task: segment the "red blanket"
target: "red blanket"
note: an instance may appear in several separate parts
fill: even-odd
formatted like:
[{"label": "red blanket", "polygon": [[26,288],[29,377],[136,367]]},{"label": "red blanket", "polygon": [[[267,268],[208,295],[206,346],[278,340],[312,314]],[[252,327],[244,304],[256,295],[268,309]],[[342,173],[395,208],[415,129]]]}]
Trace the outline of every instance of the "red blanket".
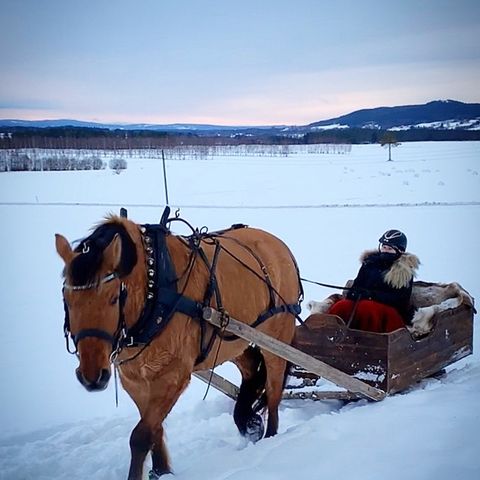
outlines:
[{"label": "red blanket", "polygon": [[397,310],[390,306],[371,300],[360,300],[355,307],[355,301],[346,299],[342,299],[334,304],[327,313],[336,315],[343,319],[347,325],[349,321],[353,310],[355,308],[354,315],[350,327],[351,328],[380,333],[388,333],[406,326]]}]

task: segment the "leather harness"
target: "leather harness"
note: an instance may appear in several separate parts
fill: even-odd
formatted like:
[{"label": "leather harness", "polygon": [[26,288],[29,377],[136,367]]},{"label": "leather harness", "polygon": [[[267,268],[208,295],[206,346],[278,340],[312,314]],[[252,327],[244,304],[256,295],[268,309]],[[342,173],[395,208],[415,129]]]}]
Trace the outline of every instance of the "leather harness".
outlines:
[{"label": "leather harness", "polygon": [[[113,336],[101,329],[86,329],[79,332],[72,338],[76,347],[81,339],[88,337],[96,337],[112,343],[113,355],[125,347],[146,347],[168,324],[176,312],[182,313],[198,321],[201,329],[200,352],[195,364],[200,363],[206,359],[220,330],[214,327],[210,338],[206,339],[207,323],[203,318],[203,309],[209,306],[214,296],[217,310],[223,311],[221,294],[216,277],[216,265],[221,249],[235,258],[233,254],[220,244],[219,238],[224,237],[230,231],[248,226],[241,224],[237,224],[228,229],[216,232],[208,233],[194,229],[185,221],[177,217],[169,218],[170,208],[166,206],[159,224],[145,224],[140,227],[143,238],[147,259],[147,294],[144,308],[137,322],[130,329],[126,327],[123,311],[127,296],[126,285],[121,281],[119,296],[119,320],[117,330]],[[288,312],[297,317],[301,311],[300,303],[303,298],[303,291],[299,278],[299,302],[294,304],[286,304],[271,284],[266,268],[258,257],[251,249],[234,238],[229,237],[249,252],[255,258],[263,273],[263,277],[237,258],[238,261],[264,281],[268,288],[270,299],[270,305],[250,326],[255,328],[271,317],[282,312]],[[190,258],[185,271],[177,278],[174,266],[165,240],[171,233],[167,225],[176,220],[182,221],[192,228],[193,234],[187,237],[179,237],[190,247]],[[178,291],[177,281],[186,276],[185,287],[188,283],[188,277],[198,257],[203,261],[209,272],[209,279],[202,303],[198,302]],[[65,316],[64,331],[68,352],[78,353],[69,349],[70,326],[68,307],[64,299]],[[215,245],[212,261],[209,261],[201,245],[202,241],[211,243]],[[75,287],[64,285],[64,288],[79,289],[97,288],[98,283]],[[99,282],[104,283],[118,277],[117,273],[111,273]],[[237,340],[238,336],[222,334],[222,340],[227,341]],[[280,305],[276,305],[275,295],[283,301]],[[298,275],[298,268],[294,260]]]}]

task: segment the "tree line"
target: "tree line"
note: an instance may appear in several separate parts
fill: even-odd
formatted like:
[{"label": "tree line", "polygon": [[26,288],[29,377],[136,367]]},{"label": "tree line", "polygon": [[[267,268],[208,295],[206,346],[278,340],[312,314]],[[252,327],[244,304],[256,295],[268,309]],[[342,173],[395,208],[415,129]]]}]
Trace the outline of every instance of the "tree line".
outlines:
[{"label": "tree line", "polygon": [[303,132],[299,129],[295,134],[280,134],[271,132],[252,134],[231,133],[201,134],[190,132],[182,133],[145,130],[112,130],[100,128],[68,127],[34,128],[30,127],[4,127],[0,133],[0,149],[74,149],[107,150],[155,149],[170,148],[182,145],[203,145],[207,146],[238,145],[281,145],[324,144],[349,144],[382,143],[385,136],[393,134],[398,142],[421,141],[446,141],[480,140],[480,131],[456,130],[438,130],[418,128],[394,132],[375,129],[352,128],[335,130]]}]

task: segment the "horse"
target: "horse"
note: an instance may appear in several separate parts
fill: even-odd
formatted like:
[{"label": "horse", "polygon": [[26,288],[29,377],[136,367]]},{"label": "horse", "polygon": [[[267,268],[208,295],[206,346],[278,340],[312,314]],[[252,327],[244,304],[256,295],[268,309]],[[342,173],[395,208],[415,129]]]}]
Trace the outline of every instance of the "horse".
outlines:
[{"label": "horse", "polygon": [[[265,231],[239,224],[225,230],[210,233],[196,229],[179,217],[168,218],[169,210],[167,206],[159,224],[140,225],[123,216],[109,215],[73,249],[67,239],[59,233],[55,235],[56,250],[63,261],[65,322],[64,327],[67,349],[78,356],[77,379],[88,392],[106,389],[111,375],[111,366],[117,369],[121,383],[138,408],[140,419],[130,435],[131,455],[128,480],[141,480],[146,454],[151,453],[152,463],[149,479],[155,479],[172,472],[164,435],[163,422],[189,383],[192,372],[211,369],[226,361],[232,361],[240,371],[242,380],[233,413],[234,421],[240,433],[254,441],[275,435],[278,429],[278,409],[288,370],[286,361],[204,321],[202,317],[203,308],[212,307],[269,335],[288,344],[292,343],[303,294],[297,264],[290,250],[280,239]],[[190,236],[173,235],[170,226],[174,220],[181,220],[193,229]],[[267,417],[266,430],[261,413]],[[76,348],[71,350],[71,339]]]}]

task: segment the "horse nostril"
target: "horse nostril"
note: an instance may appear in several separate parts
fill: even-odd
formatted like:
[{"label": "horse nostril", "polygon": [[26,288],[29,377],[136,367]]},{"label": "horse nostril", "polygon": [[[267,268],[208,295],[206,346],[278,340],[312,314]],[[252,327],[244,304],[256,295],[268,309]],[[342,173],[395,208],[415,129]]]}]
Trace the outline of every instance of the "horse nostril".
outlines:
[{"label": "horse nostril", "polygon": [[98,379],[96,383],[100,386],[106,386],[107,385],[111,375],[109,369],[102,369]]},{"label": "horse nostril", "polygon": [[85,385],[86,382],[84,377],[79,367],[75,370],[76,376],[79,382],[83,385]]},{"label": "horse nostril", "polygon": [[89,381],[83,374],[79,367],[76,370],[76,375],[79,382],[89,391],[95,391],[104,390],[107,386],[111,375],[109,369],[101,369],[99,375],[95,381]]}]

